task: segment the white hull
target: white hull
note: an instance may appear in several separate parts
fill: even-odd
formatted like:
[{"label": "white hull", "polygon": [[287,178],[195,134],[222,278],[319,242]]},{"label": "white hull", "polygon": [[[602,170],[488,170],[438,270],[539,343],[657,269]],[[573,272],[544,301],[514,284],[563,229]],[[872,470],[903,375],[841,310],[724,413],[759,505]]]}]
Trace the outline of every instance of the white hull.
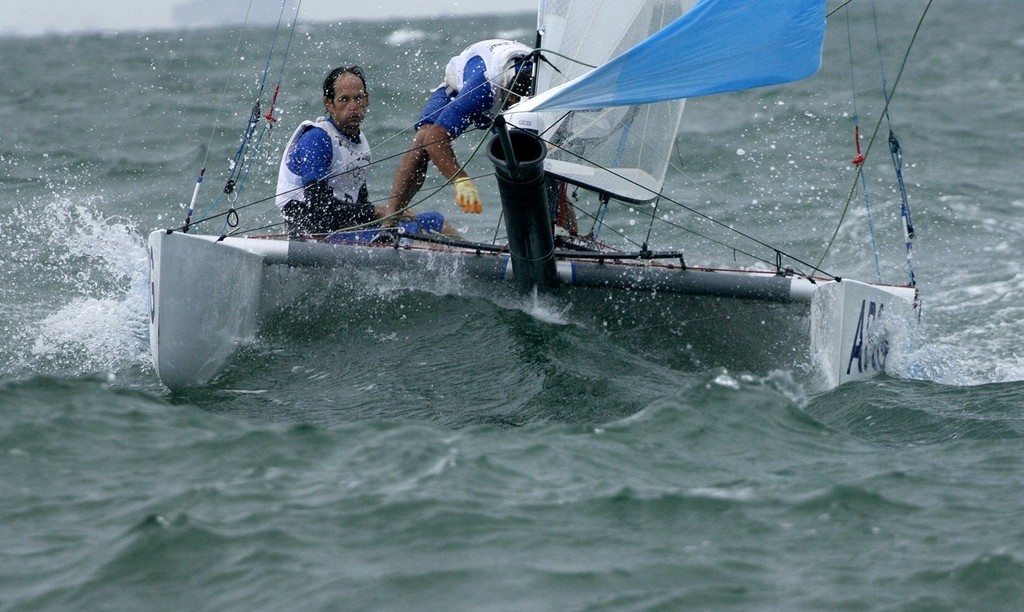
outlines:
[{"label": "white hull", "polygon": [[[819,386],[826,389],[881,372],[898,322],[913,325],[916,293],[914,288],[873,285],[850,280],[839,282],[757,272],[706,270],[646,261],[588,261],[562,257],[557,262],[559,280],[574,301],[586,305],[573,311],[581,316],[619,302],[672,304],[663,308],[650,308],[660,325],[674,326],[680,338],[716,346],[735,345],[737,353],[762,354],[780,366],[809,365]],[[363,246],[246,238],[229,238],[157,231],[149,236],[152,299],[150,335],[154,365],[163,384],[174,391],[207,384],[222,371],[239,345],[256,336],[265,317],[305,291],[306,275],[294,273],[301,268],[337,268],[337,274],[372,271],[410,274],[410,280],[430,273],[440,278],[455,275],[470,281],[501,282],[513,278],[508,254],[474,250]],[[765,313],[771,310],[773,339],[765,331]]]}]

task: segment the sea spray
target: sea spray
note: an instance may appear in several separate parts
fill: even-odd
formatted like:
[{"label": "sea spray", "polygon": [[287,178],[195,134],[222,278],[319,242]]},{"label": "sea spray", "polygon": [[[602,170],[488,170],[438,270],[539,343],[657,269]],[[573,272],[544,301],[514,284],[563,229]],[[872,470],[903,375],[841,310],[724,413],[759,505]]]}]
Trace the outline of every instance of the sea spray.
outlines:
[{"label": "sea spray", "polygon": [[101,214],[101,197],[79,198],[56,196],[41,204],[41,210],[29,215],[24,207],[16,208],[9,222],[19,230],[11,245],[11,267],[2,274],[17,285],[31,285],[40,304],[36,312],[22,319],[19,326],[24,352],[16,358],[14,368],[86,375],[100,373],[112,376],[122,369],[148,365],[148,264],[143,240],[130,219]]}]

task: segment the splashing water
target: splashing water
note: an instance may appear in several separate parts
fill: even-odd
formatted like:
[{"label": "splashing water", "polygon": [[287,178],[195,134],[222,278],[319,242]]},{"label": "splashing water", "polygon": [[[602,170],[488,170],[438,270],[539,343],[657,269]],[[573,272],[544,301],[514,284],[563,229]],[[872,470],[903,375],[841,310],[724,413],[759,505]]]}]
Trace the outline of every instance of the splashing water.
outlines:
[{"label": "splashing water", "polygon": [[16,209],[6,226],[16,228],[8,240],[14,265],[0,273],[9,286],[31,288],[32,307],[24,309],[11,324],[20,334],[3,350],[20,353],[4,367],[13,369],[12,374],[40,373],[73,376],[101,373],[109,377],[128,367],[148,367],[148,263],[144,241],[130,221],[121,217],[105,217],[98,210],[99,198],[73,198],[62,196],[45,203],[41,212]]}]

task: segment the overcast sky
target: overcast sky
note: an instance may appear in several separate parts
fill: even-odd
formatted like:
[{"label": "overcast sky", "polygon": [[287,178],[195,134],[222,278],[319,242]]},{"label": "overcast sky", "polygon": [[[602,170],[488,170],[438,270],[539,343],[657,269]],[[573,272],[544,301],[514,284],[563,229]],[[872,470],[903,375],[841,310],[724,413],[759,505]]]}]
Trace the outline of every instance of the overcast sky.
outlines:
[{"label": "overcast sky", "polygon": [[[172,16],[176,5],[189,4],[188,0],[0,0],[0,34],[35,35],[47,33],[64,33],[88,31],[125,31],[177,27]],[[416,17],[535,11],[539,0],[302,0],[300,21],[385,18],[406,16]],[[272,4],[279,8],[279,0],[253,0],[254,4]],[[206,0],[213,6],[226,0]]]}]

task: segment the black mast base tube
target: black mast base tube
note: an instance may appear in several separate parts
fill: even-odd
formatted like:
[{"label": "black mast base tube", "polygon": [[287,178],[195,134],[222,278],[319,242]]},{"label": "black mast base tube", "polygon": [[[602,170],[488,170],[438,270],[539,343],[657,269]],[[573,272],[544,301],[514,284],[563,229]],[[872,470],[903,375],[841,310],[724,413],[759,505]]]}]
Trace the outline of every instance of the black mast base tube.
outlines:
[{"label": "black mast base tube", "polygon": [[559,285],[554,252],[554,242],[546,191],[543,161],[546,155],[546,149],[540,138],[518,129],[507,130],[501,121],[497,126],[498,132],[488,144],[488,156],[494,165],[501,199],[513,269],[513,276],[522,292],[531,292],[535,287],[545,291]]}]

